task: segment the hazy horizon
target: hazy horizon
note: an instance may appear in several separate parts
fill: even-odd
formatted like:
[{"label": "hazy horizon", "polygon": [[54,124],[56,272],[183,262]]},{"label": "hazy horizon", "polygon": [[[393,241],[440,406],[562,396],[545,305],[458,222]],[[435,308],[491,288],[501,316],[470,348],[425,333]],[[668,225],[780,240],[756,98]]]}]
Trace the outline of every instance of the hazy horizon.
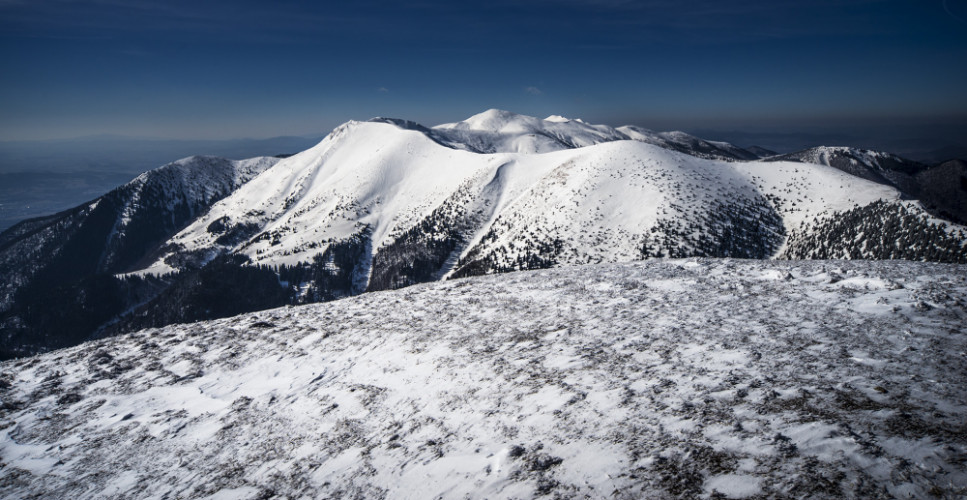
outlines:
[{"label": "hazy horizon", "polygon": [[[708,140],[726,141],[741,147],[760,146],[783,154],[817,146],[845,146],[886,151],[926,163],[930,163],[967,155],[967,117],[890,117],[874,119],[842,119],[834,124],[818,123],[811,119],[772,121],[756,125],[730,120],[664,120],[636,119],[630,116],[599,120],[584,116],[564,115],[571,119],[579,118],[589,123],[613,126],[634,125],[658,131],[680,130]],[[79,166],[70,164],[73,155],[93,154],[102,161],[122,162],[133,153],[150,159],[149,163],[126,166],[122,170],[139,172],[190,155],[211,155],[239,159],[255,156],[296,153],[313,145],[344,121],[314,132],[258,137],[236,137],[218,138],[143,136],[109,133],[44,139],[0,140],[0,172],[27,171],[38,169],[52,171],[77,170]],[[411,120],[430,127],[444,123],[460,121],[485,110],[481,109],[473,113],[434,122],[417,119],[411,116],[383,114],[379,116]],[[534,114],[541,118],[560,113]],[[354,121],[372,118],[354,117]],[[946,155],[942,151],[954,152]]]}]

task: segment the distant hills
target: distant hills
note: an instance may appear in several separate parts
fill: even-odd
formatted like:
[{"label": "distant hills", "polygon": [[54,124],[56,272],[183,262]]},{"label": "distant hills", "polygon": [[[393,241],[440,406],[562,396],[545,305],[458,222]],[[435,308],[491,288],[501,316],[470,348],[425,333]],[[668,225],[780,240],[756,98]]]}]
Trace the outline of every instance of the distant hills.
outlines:
[{"label": "distant hills", "polygon": [[30,141],[0,141],[0,231],[22,220],[52,214],[91,200],[147,171],[175,159],[196,155],[206,155],[237,159],[299,152],[319,142],[322,137],[302,137],[288,136],[263,139],[215,140],[178,140],[130,137],[113,135],[100,135],[56,140]]}]

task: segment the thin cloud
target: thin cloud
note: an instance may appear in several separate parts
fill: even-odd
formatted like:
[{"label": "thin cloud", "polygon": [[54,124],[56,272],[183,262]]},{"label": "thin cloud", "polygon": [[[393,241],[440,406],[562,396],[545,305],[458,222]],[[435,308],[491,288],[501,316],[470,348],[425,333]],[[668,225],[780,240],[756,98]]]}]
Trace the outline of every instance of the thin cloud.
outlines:
[{"label": "thin cloud", "polygon": [[525,87],[524,91],[529,94],[532,95],[542,95],[543,93],[539,88],[532,86],[527,86],[529,87]]},{"label": "thin cloud", "polygon": [[942,5],[946,13],[952,17],[963,23],[967,23],[967,19],[953,12],[948,4],[948,0],[943,0]]}]

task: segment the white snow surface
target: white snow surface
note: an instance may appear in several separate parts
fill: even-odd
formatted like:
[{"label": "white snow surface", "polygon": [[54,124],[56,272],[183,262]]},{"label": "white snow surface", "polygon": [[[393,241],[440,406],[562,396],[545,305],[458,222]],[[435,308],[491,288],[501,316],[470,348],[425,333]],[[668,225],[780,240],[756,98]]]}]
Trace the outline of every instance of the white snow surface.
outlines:
[{"label": "white snow surface", "polygon": [[435,126],[432,130],[449,146],[481,153],[496,153],[501,152],[533,154],[564,150],[631,138],[618,130],[606,125],[592,125],[579,120],[572,120],[559,116],[551,116],[544,120],[503,110],[491,109],[460,122]]},{"label": "white snow surface", "polygon": [[[665,148],[631,126],[618,129],[553,116],[549,121],[492,109],[461,122],[421,130],[384,121],[350,122],[337,128],[317,146],[279,162],[218,203],[168,242],[177,251],[246,254],[256,263],[272,265],[308,262],[329,245],[366,229],[372,232],[372,254],[443,207],[464,206],[480,216],[480,223],[462,237],[468,242],[453,260],[472,251],[511,264],[535,241],[563,241],[558,263],[569,264],[630,261],[640,258],[643,239],[663,236],[665,228],[655,226],[660,219],[702,228],[727,205],[774,206],[788,232],[821,214],[862,206],[881,199],[900,200],[900,193],[893,188],[860,179],[830,167],[796,162],[738,162],[702,159]],[[232,226],[257,227],[256,235],[239,242],[217,243],[221,234],[210,231],[210,225],[219,218]],[[144,272],[168,272],[167,255],[161,257]],[[699,140],[675,131],[654,135],[680,141]]]},{"label": "white snow surface", "polygon": [[613,127],[600,124],[590,124],[580,119],[569,119],[556,114],[542,119],[497,109],[491,109],[459,122],[435,126],[432,130],[434,136],[447,146],[482,153],[507,152],[511,153],[534,154],[570,149],[621,140],[631,140],[643,142],[674,150],[688,149],[707,158],[730,159],[732,155],[748,155],[747,151],[725,142],[707,141],[683,132],[656,132],[636,126]]},{"label": "white snow surface", "polygon": [[518,498],[748,498],[963,498],[967,490],[967,266],[902,262],[798,262],[691,259],[575,267],[438,282],[315,305],[283,308],[218,320],[153,329],[0,364],[0,495],[4,498]]}]

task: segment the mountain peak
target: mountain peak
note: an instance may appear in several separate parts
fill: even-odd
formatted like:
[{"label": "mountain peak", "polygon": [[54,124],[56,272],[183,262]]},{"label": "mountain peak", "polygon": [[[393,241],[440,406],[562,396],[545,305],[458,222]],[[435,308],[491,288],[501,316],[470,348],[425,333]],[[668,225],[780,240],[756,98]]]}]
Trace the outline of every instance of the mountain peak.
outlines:
[{"label": "mountain peak", "polygon": [[573,119],[569,118],[559,115],[551,115],[546,118],[542,121],[554,123],[569,123],[573,122],[583,124],[587,124],[583,120],[579,118]]},{"label": "mountain peak", "polygon": [[[498,132],[502,132],[514,125],[522,126],[533,125],[539,120],[533,117],[522,115],[508,111],[493,108],[472,116],[460,122],[452,124],[454,128],[481,131]],[[440,127],[450,128],[445,126]]]}]

